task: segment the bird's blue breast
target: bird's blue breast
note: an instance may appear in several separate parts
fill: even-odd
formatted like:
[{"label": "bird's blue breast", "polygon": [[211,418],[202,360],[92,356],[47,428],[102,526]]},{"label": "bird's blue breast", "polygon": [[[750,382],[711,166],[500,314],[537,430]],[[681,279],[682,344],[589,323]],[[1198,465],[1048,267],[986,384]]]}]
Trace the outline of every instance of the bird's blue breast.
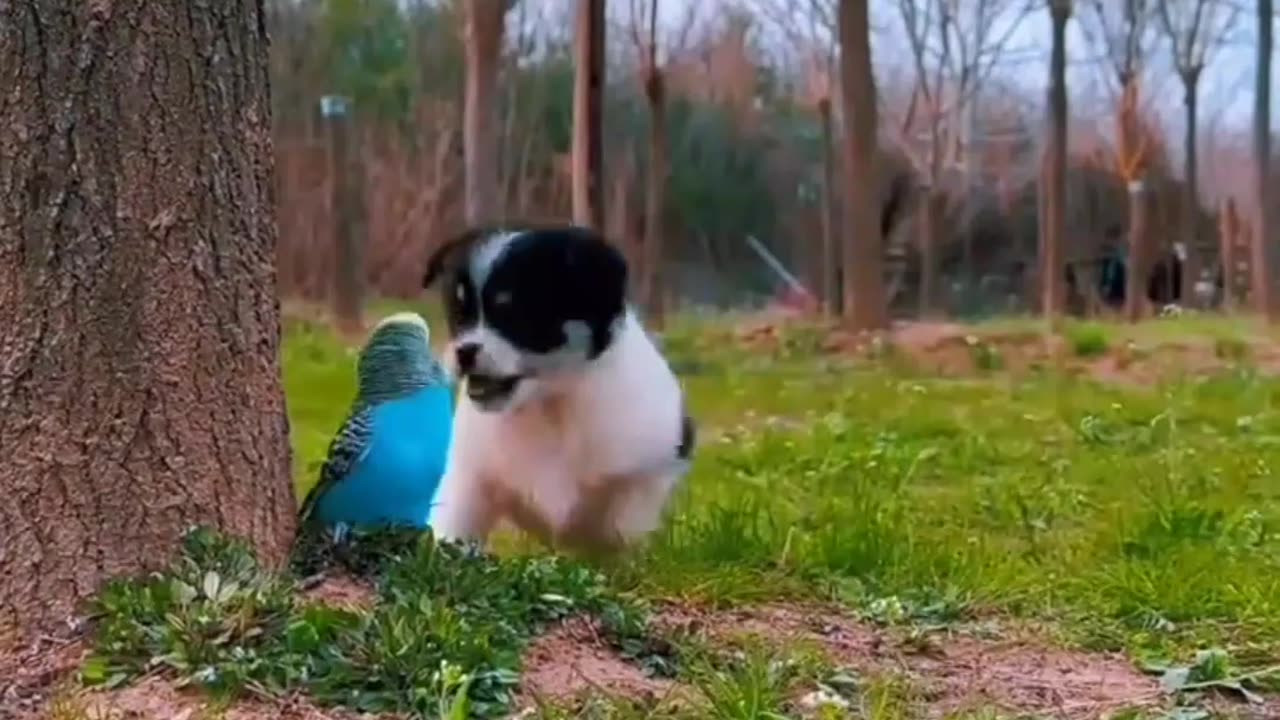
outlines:
[{"label": "bird's blue breast", "polygon": [[368,449],[346,478],[338,481],[319,501],[316,508],[319,518],[327,524],[340,523],[358,526],[391,524],[426,527],[435,494],[443,473],[450,439],[453,408],[453,388],[446,386],[431,386],[406,397],[382,403],[373,410],[371,439]]}]

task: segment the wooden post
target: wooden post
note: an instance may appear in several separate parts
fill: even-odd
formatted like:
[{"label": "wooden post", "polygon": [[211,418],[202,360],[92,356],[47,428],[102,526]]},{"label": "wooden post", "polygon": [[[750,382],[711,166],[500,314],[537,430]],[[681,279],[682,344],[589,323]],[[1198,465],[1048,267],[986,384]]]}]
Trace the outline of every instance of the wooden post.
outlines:
[{"label": "wooden post", "polygon": [[362,174],[358,155],[352,152],[351,131],[351,116],[348,99],[330,95],[322,98],[320,103],[321,117],[325,127],[329,149],[335,254],[333,297],[333,310],[340,330],[355,335],[363,330],[364,261],[363,244],[359,228],[362,208]]},{"label": "wooden post", "polygon": [[1235,286],[1237,273],[1235,252],[1239,225],[1233,199],[1229,197],[1222,205],[1218,216],[1221,275],[1223,285],[1221,303],[1224,311],[1230,313],[1235,309],[1237,295]]},{"label": "wooden post", "polygon": [[575,74],[572,162],[573,215],[575,223],[589,226],[599,231],[604,230],[604,215],[602,103],[604,88],[605,0],[579,0],[578,15],[575,31],[575,48],[577,67]]},{"label": "wooden post", "polygon": [[822,239],[821,261],[822,275],[821,289],[825,313],[830,318],[839,317],[841,310],[840,272],[841,268],[841,249],[836,239],[839,228],[836,213],[835,182],[835,156],[831,101],[829,97],[823,97],[818,102],[817,108],[821,125],[822,161],[821,217]]},{"label": "wooden post", "polygon": [[1127,322],[1135,323],[1142,319],[1150,274],[1150,267],[1148,262],[1149,250],[1146,237],[1149,230],[1149,203],[1145,179],[1139,178],[1130,181],[1127,186],[1129,201],[1129,234],[1124,315]]}]

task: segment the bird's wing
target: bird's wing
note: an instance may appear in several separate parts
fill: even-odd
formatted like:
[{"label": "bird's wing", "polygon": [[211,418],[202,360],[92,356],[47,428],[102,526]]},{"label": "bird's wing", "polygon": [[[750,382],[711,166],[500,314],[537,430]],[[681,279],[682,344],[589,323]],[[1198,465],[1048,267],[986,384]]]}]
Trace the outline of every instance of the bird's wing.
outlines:
[{"label": "bird's wing", "polygon": [[300,525],[306,525],[317,502],[334,483],[346,477],[349,473],[367,454],[372,444],[374,407],[365,403],[358,403],[352,410],[330,443],[325,461],[320,470],[319,478],[305,498],[299,513]]},{"label": "bird's wing", "polygon": [[429,360],[428,374],[429,382],[434,385],[439,385],[450,386],[455,383],[455,379],[445,366],[432,356]]}]

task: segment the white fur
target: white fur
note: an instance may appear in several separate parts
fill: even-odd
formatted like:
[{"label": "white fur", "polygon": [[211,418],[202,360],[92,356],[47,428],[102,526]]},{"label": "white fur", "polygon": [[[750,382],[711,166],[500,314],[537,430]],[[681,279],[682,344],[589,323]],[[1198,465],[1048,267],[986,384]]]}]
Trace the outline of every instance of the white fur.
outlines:
[{"label": "white fur", "polygon": [[[689,464],[675,455],[681,439],[683,407],[682,392],[672,371],[636,318],[628,311],[621,321],[614,342],[594,361],[522,380],[513,398],[498,408],[480,408],[463,394],[455,415],[452,443],[431,524],[438,538],[482,541],[503,518],[551,541],[567,534],[583,534],[581,514],[571,530],[570,523],[587,495],[608,500],[590,514],[587,535],[613,538],[629,543],[659,527],[667,500]],[[453,341],[481,341],[491,364],[517,366],[521,355],[491,330],[481,327]]]}]

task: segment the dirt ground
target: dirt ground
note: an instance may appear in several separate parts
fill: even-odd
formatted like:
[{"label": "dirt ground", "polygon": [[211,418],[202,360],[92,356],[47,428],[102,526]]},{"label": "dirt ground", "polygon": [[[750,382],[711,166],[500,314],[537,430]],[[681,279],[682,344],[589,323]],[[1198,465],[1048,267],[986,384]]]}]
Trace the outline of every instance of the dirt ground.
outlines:
[{"label": "dirt ground", "polygon": [[[1098,720],[1123,709],[1164,707],[1170,702],[1155,677],[1140,672],[1130,661],[1120,655],[1088,653],[1052,647],[1023,631],[1007,629],[994,638],[966,632],[937,633],[923,640],[863,623],[827,607],[776,604],[734,611],[707,611],[686,607],[667,607],[656,620],[663,630],[723,642],[748,635],[788,648],[802,643],[821,648],[832,664],[868,677],[889,673],[907,678],[916,693],[915,701],[922,718],[938,719],[969,710],[998,710],[1011,716],[1066,720]],[[605,647],[586,622],[562,626],[533,645],[526,657],[525,696],[564,700],[590,693],[621,695],[640,700],[692,701],[697,692],[667,680],[650,678]],[[1272,698],[1263,706],[1251,706],[1224,697],[1213,702],[1232,717],[1253,720],[1280,718],[1280,698]]]},{"label": "dirt ground", "polygon": [[[830,663],[864,677],[890,674],[907,679],[922,717],[935,719],[966,710],[993,709],[1016,716],[1063,720],[1097,720],[1127,708],[1165,706],[1169,700],[1154,677],[1142,673],[1123,657],[1054,648],[1011,625],[981,632],[959,630],[933,633],[922,638],[864,623],[838,610],[817,606],[772,604],[745,609],[714,611],[685,606],[661,607],[655,623],[661,632],[696,637],[717,645],[750,635],[779,646],[819,647]],[[76,640],[34,648],[0,667],[0,717],[4,720],[195,720],[209,716],[233,720],[352,720],[368,716],[318,707],[301,697],[246,700],[224,707],[199,694],[177,690],[167,680],[153,676],[133,686],[110,691],[78,689],[72,683],[75,668],[84,656],[84,643]],[[670,680],[651,677],[608,647],[592,620],[571,619],[552,628],[529,647],[515,717],[525,716],[541,702],[571,702],[593,694],[620,696],[646,703],[696,703],[696,690]],[[1252,706],[1226,699],[1215,701],[1234,718],[1280,719],[1280,698],[1270,698],[1264,706]],[[352,592],[345,592],[312,596],[315,601],[352,602]]]},{"label": "dirt ground", "polygon": [[[1220,356],[1220,350],[1210,338],[1194,338],[1143,345],[1125,341],[1113,342],[1096,356],[1077,356],[1063,338],[1029,330],[1007,331],[982,330],[959,324],[943,322],[912,321],[895,323],[891,329],[876,336],[856,334],[834,327],[814,327],[820,353],[853,357],[877,356],[908,365],[920,371],[947,377],[971,376],[990,370],[1017,376],[1038,370],[1057,369],[1070,374],[1087,376],[1102,382],[1148,386],[1174,373],[1204,374],[1230,368],[1238,359]],[[744,347],[771,352],[781,348],[791,318],[764,315],[744,321],[735,331],[736,340]],[[1280,375],[1280,345],[1258,338],[1239,343],[1250,365],[1266,373]]]}]

